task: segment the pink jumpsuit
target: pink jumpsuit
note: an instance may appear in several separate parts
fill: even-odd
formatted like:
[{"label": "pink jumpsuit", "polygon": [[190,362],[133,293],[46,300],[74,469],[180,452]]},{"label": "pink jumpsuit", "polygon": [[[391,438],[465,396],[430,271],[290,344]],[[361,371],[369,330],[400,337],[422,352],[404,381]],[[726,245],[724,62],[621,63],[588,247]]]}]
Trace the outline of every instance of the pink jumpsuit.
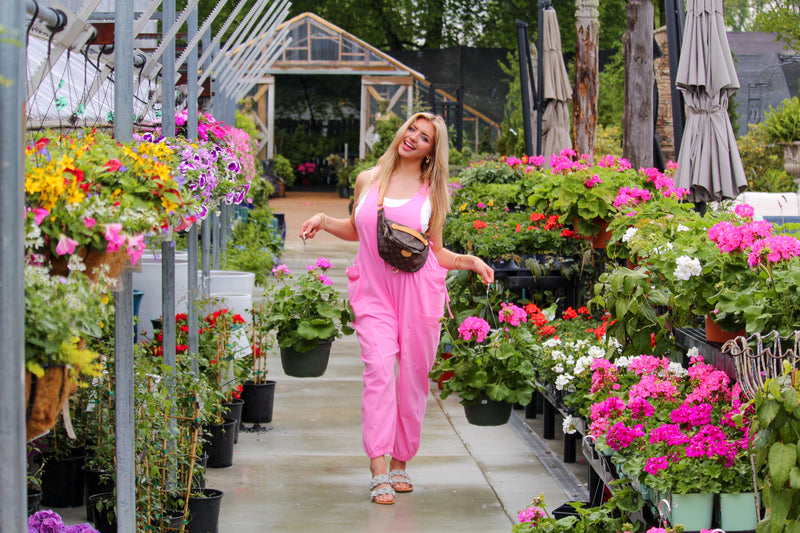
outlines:
[{"label": "pink jumpsuit", "polygon": [[[360,241],[354,265],[347,269],[349,298],[355,315],[354,327],[358,336],[365,366],[363,379],[362,412],[363,445],[369,459],[389,454],[399,461],[409,461],[418,451],[429,386],[428,374],[432,367],[438,345],[446,292],[445,281],[447,270],[441,267],[433,253],[429,253],[426,264],[416,273],[396,271],[379,256],[377,245],[377,184],[373,184],[354,218]],[[384,207],[386,217],[420,231],[421,210],[428,193],[423,186],[408,202],[398,207]]]}]

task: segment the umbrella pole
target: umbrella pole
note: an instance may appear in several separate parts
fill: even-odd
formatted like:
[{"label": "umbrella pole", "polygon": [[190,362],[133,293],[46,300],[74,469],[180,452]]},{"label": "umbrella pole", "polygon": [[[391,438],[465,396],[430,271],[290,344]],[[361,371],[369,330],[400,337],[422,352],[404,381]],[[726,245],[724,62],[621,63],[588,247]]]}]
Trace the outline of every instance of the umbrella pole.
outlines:
[{"label": "umbrella pole", "polygon": [[538,95],[536,108],[537,112],[536,143],[537,154],[543,154],[542,143],[542,131],[544,103],[543,87],[544,83],[543,79],[544,75],[543,62],[543,13],[546,8],[551,9],[552,0],[538,0],[537,55],[537,75]]},{"label": "umbrella pole", "polygon": [[[532,100],[536,99],[535,88],[532,87],[533,81],[531,70],[531,63],[530,50],[528,44],[527,23],[518,19],[516,23],[518,43],[518,49],[520,76],[520,85],[522,100],[522,110],[523,126],[525,141],[526,155],[535,155],[533,143],[533,139],[531,113]],[[533,98],[530,92],[534,91]]]}]

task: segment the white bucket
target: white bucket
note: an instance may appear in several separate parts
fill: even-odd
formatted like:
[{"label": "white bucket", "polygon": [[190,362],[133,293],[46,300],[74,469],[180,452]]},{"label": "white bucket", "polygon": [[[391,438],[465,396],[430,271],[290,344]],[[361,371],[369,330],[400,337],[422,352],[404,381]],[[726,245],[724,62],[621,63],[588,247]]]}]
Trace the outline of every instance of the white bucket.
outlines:
[{"label": "white bucket", "polygon": [[213,310],[227,308],[232,314],[240,314],[244,318],[247,323],[251,322],[251,311],[253,306],[252,299],[252,294],[211,292],[211,297],[222,300],[215,305]]},{"label": "white bucket", "polygon": [[[211,270],[210,273],[211,280],[210,285],[210,293],[253,294],[255,286],[255,273],[241,271]],[[198,271],[198,280],[202,279],[202,271]]]},{"label": "white bucket", "polygon": [[[140,338],[143,331],[147,333],[150,338],[153,330],[151,320],[160,318],[162,314],[162,268],[161,257],[157,260],[149,257],[141,257],[141,272],[133,272],[133,289],[144,291],[138,312],[139,324],[138,330]],[[181,259],[175,259],[175,313],[185,313],[187,309],[188,273],[188,262]]]}]

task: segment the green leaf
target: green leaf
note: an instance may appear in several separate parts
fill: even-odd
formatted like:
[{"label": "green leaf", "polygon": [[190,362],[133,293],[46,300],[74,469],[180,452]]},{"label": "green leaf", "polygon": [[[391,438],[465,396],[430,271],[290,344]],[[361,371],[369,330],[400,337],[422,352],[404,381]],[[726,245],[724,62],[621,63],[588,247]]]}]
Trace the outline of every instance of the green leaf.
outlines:
[{"label": "green leaf", "polygon": [[779,411],[779,404],[774,401],[766,400],[761,406],[758,410],[758,415],[759,424],[763,427],[768,427],[778,413]]},{"label": "green leaf", "polygon": [[768,454],[769,473],[775,487],[783,487],[788,480],[790,469],[795,466],[797,459],[796,448],[794,444],[784,444],[776,441],[771,447]]}]

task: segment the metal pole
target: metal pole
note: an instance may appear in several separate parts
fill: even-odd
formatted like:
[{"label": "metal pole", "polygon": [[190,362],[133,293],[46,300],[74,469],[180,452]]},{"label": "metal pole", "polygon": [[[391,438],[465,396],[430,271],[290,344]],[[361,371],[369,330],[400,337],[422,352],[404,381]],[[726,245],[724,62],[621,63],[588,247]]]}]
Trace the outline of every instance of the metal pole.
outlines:
[{"label": "metal pole", "polygon": [[[197,224],[193,223],[190,228],[188,234],[188,283],[187,306],[187,319],[189,331],[188,338],[189,353],[191,358],[192,369],[196,375],[199,371],[198,363],[194,355],[199,353],[198,315],[195,306],[198,290],[198,231]],[[198,122],[198,85],[197,81],[198,63],[198,51],[196,45],[187,56],[187,137],[194,140],[197,136]],[[196,7],[190,14],[188,20],[187,37],[191,41],[197,37],[198,29],[198,15]]]},{"label": "metal pole", "polygon": [[[170,66],[162,69],[162,133],[166,136],[170,137],[174,136],[175,130],[175,69],[171,67],[175,61],[175,43],[174,38],[164,46],[164,53],[161,58],[161,64]],[[173,25],[175,21],[175,0],[164,0],[162,7],[162,39],[166,36]]]},{"label": "metal pole", "polygon": [[677,89],[675,82],[680,56],[683,38],[685,13],[683,0],[665,0],[665,8],[667,32],[668,54],[670,75],[671,103],[673,122],[673,134],[675,155],[676,159],[680,149],[685,123],[685,110],[683,93]]},{"label": "metal pole", "polygon": [[[123,290],[115,295],[115,351],[116,473],[116,485],[117,491],[116,510],[119,533],[134,533],[136,529],[136,511],[134,405],[133,334],[133,311],[132,272],[126,270],[122,275]],[[115,52],[114,133],[118,140],[124,142],[131,140],[133,131],[133,0],[119,0],[115,7]]]},{"label": "metal pole", "polygon": [[[212,254],[212,265],[215,270],[219,269],[220,253],[220,239],[221,241],[219,216],[212,212],[209,216],[212,226],[212,239],[213,243]],[[221,215],[221,207],[220,209],[220,217]]]},{"label": "metal pole", "polygon": [[518,44],[519,67],[522,101],[522,107],[523,127],[525,140],[526,154],[534,155],[531,114],[531,96],[530,91],[533,80],[529,76],[529,66],[527,29],[528,24],[521,20],[516,20],[517,36]]},{"label": "metal pole", "polygon": [[537,124],[536,128],[537,150],[539,154],[543,153],[542,144],[542,134],[544,107],[544,84],[543,79],[544,75],[543,66],[543,13],[545,8],[550,8],[551,4],[551,0],[538,0],[538,7],[537,38],[537,100]]},{"label": "metal pole", "polygon": [[4,192],[0,196],[0,333],[5,348],[0,353],[0,468],[0,528],[11,533],[26,533],[26,460],[24,392],[24,245],[24,167],[23,162],[24,140],[25,62],[25,21],[23,5],[15,0],[0,0],[7,37],[15,42],[0,42],[0,78],[12,81],[10,85],[0,84],[0,116],[5,117],[0,123],[0,189]]},{"label": "metal pole", "polygon": [[26,0],[25,5],[27,15],[34,16],[45,23],[49,29],[54,30],[65,27],[68,21],[66,16],[63,11],[45,6],[38,5],[34,0]]},{"label": "metal pole", "polygon": [[200,291],[204,297],[210,296],[210,279],[211,247],[211,238],[213,223],[213,211],[202,221],[201,232],[202,241],[201,246],[201,257],[202,281]]}]

